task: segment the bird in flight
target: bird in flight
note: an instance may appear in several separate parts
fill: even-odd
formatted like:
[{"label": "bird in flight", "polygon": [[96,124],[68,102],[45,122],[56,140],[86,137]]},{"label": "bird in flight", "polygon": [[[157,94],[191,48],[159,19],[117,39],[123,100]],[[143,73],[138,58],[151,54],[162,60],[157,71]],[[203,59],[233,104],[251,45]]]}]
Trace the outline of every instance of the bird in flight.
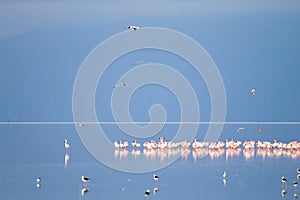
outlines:
[{"label": "bird in flight", "polygon": [[127,27],[129,30],[137,30],[141,28],[141,26],[139,26],[131,25]]}]

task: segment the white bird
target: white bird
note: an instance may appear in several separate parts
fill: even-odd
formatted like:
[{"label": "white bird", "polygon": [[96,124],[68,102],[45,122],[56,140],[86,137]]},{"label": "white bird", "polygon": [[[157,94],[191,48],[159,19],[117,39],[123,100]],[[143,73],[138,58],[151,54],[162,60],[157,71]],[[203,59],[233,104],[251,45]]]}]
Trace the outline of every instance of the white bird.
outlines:
[{"label": "white bird", "polygon": [[237,132],[241,132],[239,131],[244,130],[244,128],[239,128],[238,127]]},{"label": "white bird", "polygon": [[159,178],[156,174],[155,174],[154,173],[153,178],[156,183],[157,186]]},{"label": "white bird", "polygon": [[115,148],[120,148],[120,145],[118,141],[116,140],[114,143]]},{"label": "white bird", "polygon": [[227,178],[227,174],[225,170],[223,173],[223,179],[226,179]]},{"label": "white bird", "polygon": [[255,96],[256,94],[256,89],[254,87],[251,91],[252,95]]},{"label": "white bird", "polygon": [[36,187],[39,188],[41,187],[41,178],[40,177],[36,179]]},{"label": "white bird", "polygon": [[150,194],[150,190],[148,188],[145,193],[145,197],[148,197]]},{"label": "white bird", "polygon": [[87,177],[83,176],[81,176],[81,179],[84,183],[86,187],[87,185],[87,184],[91,179]]},{"label": "white bird", "polygon": [[282,183],[284,183],[288,180],[284,177],[281,178]]},{"label": "white bird", "polygon": [[297,173],[300,174],[300,168],[297,168]]},{"label": "white bird", "polygon": [[36,183],[40,183],[41,182],[41,178],[40,177],[36,179]]},{"label": "white bird", "polygon": [[67,152],[68,151],[70,147],[70,144],[69,146],[68,142],[66,138],[64,141],[65,148]]},{"label": "white bird", "polygon": [[141,26],[139,26],[131,25],[127,27],[129,30],[137,30],[141,28]]},{"label": "white bird", "polygon": [[114,85],[113,88],[120,87],[125,87],[126,85],[126,84],[123,79],[122,81]]}]

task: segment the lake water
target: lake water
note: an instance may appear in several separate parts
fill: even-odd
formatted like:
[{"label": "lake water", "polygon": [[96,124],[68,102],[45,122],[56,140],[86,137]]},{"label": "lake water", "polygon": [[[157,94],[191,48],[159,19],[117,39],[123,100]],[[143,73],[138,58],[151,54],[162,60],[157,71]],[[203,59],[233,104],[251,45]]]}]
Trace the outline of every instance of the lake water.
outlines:
[{"label": "lake water", "polygon": [[[179,159],[172,164],[155,172],[133,174],[117,171],[102,164],[89,153],[81,142],[79,137],[73,125],[2,125],[0,127],[0,183],[1,199],[126,199],[147,199],[144,195],[146,189],[150,189],[151,193],[148,199],[254,199],[294,199],[293,195],[299,193],[293,185],[293,181],[298,181],[296,169],[300,167],[300,151],[260,150],[247,151],[243,149],[232,150],[224,149],[211,151],[205,150],[196,152],[192,149],[185,151],[178,150],[162,152],[158,151],[145,156],[142,149],[140,153],[133,154],[130,147],[127,152],[120,150],[113,152],[116,162],[122,164],[122,160],[132,157],[147,157],[147,159],[159,159],[163,162],[173,155],[178,155]],[[280,141],[287,142],[300,139],[299,135],[300,125],[263,125],[263,131],[258,133],[256,125],[244,125],[245,129],[239,133],[235,132],[237,125],[226,125],[220,138],[223,142],[227,137],[242,140],[257,139],[272,141],[276,139]],[[81,193],[84,186],[80,179],[82,174],[92,179],[88,184],[89,191],[82,195]],[[66,137],[71,146],[67,155],[64,147],[64,141]],[[118,135],[111,136],[111,140],[121,138],[125,140],[129,136]],[[37,189],[36,182],[37,177],[41,177],[41,187]],[[154,173],[160,177],[157,186],[153,178]],[[287,178],[286,184],[282,186],[281,179],[282,175]],[[227,176],[225,183],[222,176],[226,170]],[[288,192],[282,196],[283,187]],[[152,192],[155,187],[159,188],[157,192]],[[153,138],[158,139],[159,135]]]}]

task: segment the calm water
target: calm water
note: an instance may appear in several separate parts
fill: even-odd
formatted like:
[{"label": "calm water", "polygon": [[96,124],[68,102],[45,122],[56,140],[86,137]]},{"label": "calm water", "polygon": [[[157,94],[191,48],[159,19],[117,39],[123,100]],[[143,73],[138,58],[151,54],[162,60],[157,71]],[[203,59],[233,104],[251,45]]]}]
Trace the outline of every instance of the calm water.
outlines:
[{"label": "calm water", "polygon": [[[246,151],[242,149],[231,151],[225,149],[217,151],[195,152],[191,149],[190,151],[159,152],[148,155],[149,159],[167,159],[171,155],[180,155],[179,159],[171,165],[155,172],[140,174],[132,174],[117,171],[105,166],[90,155],[82,144],[73,125],[0,125],[0,183],[1,199],[110,199],[145,199],[144,192],[148,189],[152,190],[149,199],[180,199],[184,198],[211,199],[293,199],[293,194],[296,192],[292,184],[297,178],[296,169],[300,167],[300,150],[292,152],[286,151]],[[285,142],[293,140],[299,140],[300,125],[263,125],[263,132],[259,133],[255,125],[244,126],[245,130],[239,133],[235,132],[237,126],[231,125],[226,125],[220,139],[231,138],[243,140],[253,139],[270,140],[276,139]],[[130,147],[128,152],[115,150],[114,154],[116,161],[122,163],[122,159],[132,156],[147,156],[141,151],[139,155],[133,155]],[[83,185],[80,179],[81,174],[93,178],[88,185],[90,191],[82,196],[81,192]],[[287,192],[286,196],[281,196],[282,185],[280,180],[283,175],[288,180],[285,186]],[[154,173],[158,174],[160,178],[158,185],[159,191],[154,195],[153,190],[156,185],[152,177]],[[67,159],[64,147],[64,138],[67,138],[71,146]],[[35,179],[40,176],[42,180],[40,189],[36,187]],[[128,139],[127,136],[110,136],[111,139]],[[222,177],[223,171],[227,171],[227,178],[225,184]],[[209,154],[201,159],[202,153]],[[160,136],[155,136],[156,141]]]}]

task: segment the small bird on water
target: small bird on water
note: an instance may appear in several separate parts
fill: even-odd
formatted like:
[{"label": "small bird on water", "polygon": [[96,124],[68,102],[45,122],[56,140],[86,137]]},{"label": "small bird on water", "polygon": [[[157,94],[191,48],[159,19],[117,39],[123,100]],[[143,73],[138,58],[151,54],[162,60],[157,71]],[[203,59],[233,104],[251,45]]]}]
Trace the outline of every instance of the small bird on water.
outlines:
[{"label": "small bird on water", "polygon": [[41,178],[40,177],[36,179],[36,187],[39,188],[41,187]]},{"label": "small bird on water", "polygon": [[159,177],[155,174],[154,173],[153,178],[156,183],[157,186],[158,184]]},{"label": "small bird on water", "polygon": [[225,170],[223,173],[223,178],[226,179],[227,178],[227,174]]},{"label": "small bird on water", "polygon": [[145,197],[148,197],[150,194],[150,190],[148,188],[145,193]]},{"label": "small bird on water", "polygon": [[70,147],[70,144],[68,144],[68,140],[66,138],[64,141],[64,145],[67,152],[68,151]]}]

